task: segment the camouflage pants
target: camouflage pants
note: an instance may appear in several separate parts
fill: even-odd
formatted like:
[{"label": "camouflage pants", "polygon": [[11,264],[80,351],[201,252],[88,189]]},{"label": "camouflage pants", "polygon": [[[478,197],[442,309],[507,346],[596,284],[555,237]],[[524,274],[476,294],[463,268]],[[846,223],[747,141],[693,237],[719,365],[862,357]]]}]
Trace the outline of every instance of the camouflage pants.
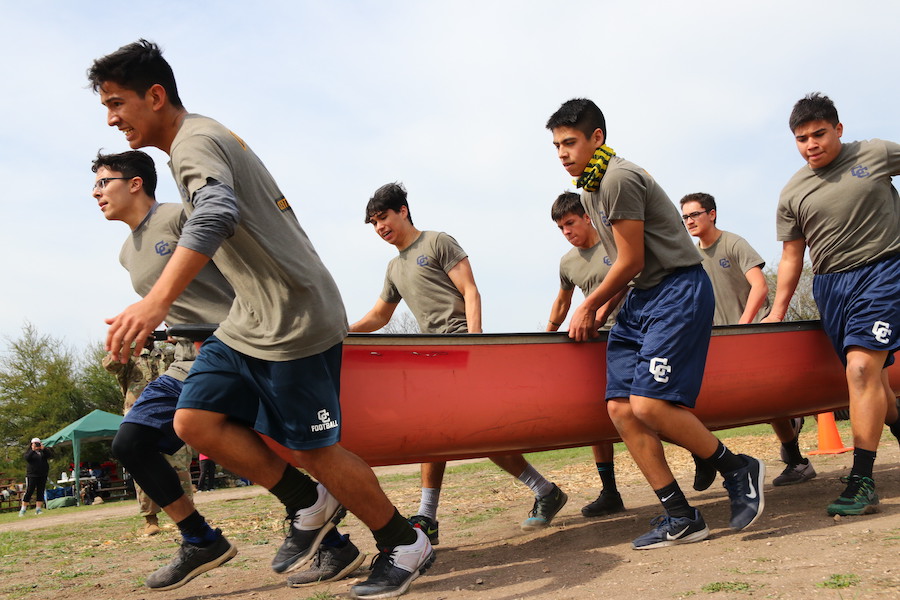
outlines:
[{"label": "camouflage pants", "polygon": [[[186,445],[172,455],[163,455],[172,467],[174,468],[178,475],[185,494],[189,499],[193,500],[193,487],[190,472],[190,467],[193,457],[193,452],[191,448]],[[139,486],[135,482],[135,489],[139,505],[140,515],[144,517],[158,514],[161,510],[159,506],[148,497]]]}]

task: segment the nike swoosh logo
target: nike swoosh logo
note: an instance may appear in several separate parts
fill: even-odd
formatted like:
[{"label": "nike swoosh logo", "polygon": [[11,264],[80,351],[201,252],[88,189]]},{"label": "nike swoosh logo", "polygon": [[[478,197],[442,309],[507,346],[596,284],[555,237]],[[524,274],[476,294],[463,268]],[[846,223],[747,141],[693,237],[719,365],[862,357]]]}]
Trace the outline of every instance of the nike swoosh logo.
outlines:
[{"label": "nike swoosh logo", "polygon": [[688,530],[690,526],[686,526],[680,531],[674,534],[666,532],[666,536],[667,540],[676,540],[682,537]]},{"label": "nike swoosh logo", "polygon": [[674,496],[675,492],[674,492],[666,496],[661,499],[661,502],[665,502],[672,498]]},{"label": "nike swoosh logo", "polygon": [[757,496],[757,492],[755,487],[753,484],[753,480],[752,475],[748,473],[748,481],[750,489],[750,493],[746,494],[746,497],[750,499],[755,499]]}]

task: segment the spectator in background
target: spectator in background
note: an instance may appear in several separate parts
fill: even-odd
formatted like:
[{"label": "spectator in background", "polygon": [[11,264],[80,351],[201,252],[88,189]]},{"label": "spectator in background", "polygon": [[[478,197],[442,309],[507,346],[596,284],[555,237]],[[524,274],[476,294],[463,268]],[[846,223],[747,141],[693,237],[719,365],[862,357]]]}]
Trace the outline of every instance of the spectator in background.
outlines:
[{"label": "spectator in background", "polygon": [[215,489],[215,482],[216,464],[214,460],[203,454],[199,454],[199,462],[200,470],[198,482],[198,491],[210,491]]},{"label": "spectator in background", "polygon": [[41,515],[44,502],[45,486],[49,471],[49,461],[53,456],[52,450],[43,446],[41,440],[35,437],[31,441],[30,447],[24,454],[24,458],[27,462],[26,479],[27,488],[22,500],[22,504],[19,513],[19,518],[24,516],[33,494],[35,494],[36,515]]}]

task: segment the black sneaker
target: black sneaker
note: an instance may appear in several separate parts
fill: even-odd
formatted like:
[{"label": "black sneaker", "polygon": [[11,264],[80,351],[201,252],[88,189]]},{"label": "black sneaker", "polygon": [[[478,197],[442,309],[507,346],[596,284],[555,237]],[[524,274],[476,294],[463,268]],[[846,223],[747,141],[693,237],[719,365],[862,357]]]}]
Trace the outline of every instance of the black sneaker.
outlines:
[{"label": "black sneaker", "polygon": [[661,515],[651,521],[651,531],[635,539],[632,544],[634,550],[643,550],[669,546],[679,544],[698,542],[708,538],[709,530],[701,514],[694,508],[694,517],[671,517],[667,515]]},{"label": "black sneaker", "polygon": [[714,465],[709,461],[702,459],[696,455],[692,454],[695,465],[695,473],[693,487],[694,491],[704,491],[710,487],[715,480],[717,475],[717,471]]},{"label": "black sneaker", "polygon": [[625,508],[621,496],[618,492],[609,492],[603,489],[597,499],[582,508],[581,512],[584,517],[598,517],[625,511]]},{"label": "black sneaker", "polygon": [[734,529],[743,529],[755,522],[762,513],[764,508],[764,488],[765,466],[763,462],[747,455],[739,455],[746,463],[744,467],[735,470],[724,474],[724,486],[728,493],[731,503],[731,515],[730,526]]},{"label": "black sneaker", "polygon": [[407,520],[412,526],[420,529],[425,532],[432,546],[439,545],[439,522],[423,515],[414,515]]},{"label": "black sneaker", "polygon": [[549,526],[556,514],[563,508],[567,501],[568,497],[555,483],[553,491],[545,496],[536,498],[529,517],[521,524],[521,528],[525,531],[532,531],[545,528]]},{"label": "black sneaker", "polygon": [[223,564],[232,558],[237,554],[237,549],[222,535],[220,529],[216,529],[219,538],[208,546],[202,547],[183,541],[181,546],[172,562],[156,571],[147,577],[145,584],[148,588],[158,591],[171,590],[182,586],[197,576]]},{"label": "black sneaker", "polygon": [[810,461],[807,458],[805,463],[803,462],[793,465],[788,464],[780,475],[773,480],[773,486],[784,486],[802,483],[816,477],[817,474]]},{"label": "black sneaker", "polygon": [[337,581],[346,577],[358,568],[366,558],[352,542],[348,541],[344,547],[338,548],[320,545],[313,559],[311,567],[306,570],[293,574],[287,579],[287,585],[294,588],[319,583]]},{"label": "black sneaker", "polygon": [[328,532],[336,526],[346,514],[346,509],[319,483],[319,498],[313,506],[298,510],[286,516],[285,520],[288,532],[284,541],[272,561],[272,569],[277,573],[291,572],[304,566],[313,558],[322,540]]},{"label": "black sneaker", "polygon": [[424,531],[415,527],[417,539],[413,544],[381,550],[375,557],[370,568],[372,572],[365,582],[354,585],[351,589],[351,597],[359,599],[376,599],[396,597],[405,593],[413,581],[431,567],[435,560],[435,553]]}]

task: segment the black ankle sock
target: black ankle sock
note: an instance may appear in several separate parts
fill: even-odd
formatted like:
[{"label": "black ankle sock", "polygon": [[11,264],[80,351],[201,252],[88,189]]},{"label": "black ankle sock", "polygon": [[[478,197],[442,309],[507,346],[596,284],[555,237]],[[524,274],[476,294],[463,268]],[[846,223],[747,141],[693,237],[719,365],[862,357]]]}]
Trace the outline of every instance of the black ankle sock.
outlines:
[{"label": "black ankle sock", "polygon": [[744,460],[739,456],[734,454],[719,441],[716,451],[709,457],[705,459],[715,466],[716,469],[722,474],[734,471],[745,466]]},{"label": "black ankle sock", "polygon": [[853,456],[853,465],[851,471],[851,475],[858,475],[862,477],[867,477],[871,479],[873,476],[873,467],[876,456],[876,451],[870,451],[859,448],[855,448]]},{"label": "black ankle sock", "polygon": [[667,513],[671,517],[688,517],[693,518],[694,514],[694,510],[688,503],[677,482],[673,480],[673,482],[658,490],[654,490]]},{"label": "black ankle sock", "polygon": [[190,543],[201,547],[209,545],[219,537],[218,533],[210,528],[208,524],[198,511],[194,510],[189,516],[177,523],[177,525],[184,539]]},{"label": "black ankle sock", "polygon": [[785,451],[785,454],[788,460],[787,464],[792,465],[803,463],[806,464],[799,449],[799,438],[795,437],[792,441],[786,443],[782,443],[782,446]]},{"label": "black ankle sock", "polygon": [[406,518],[403,518],[395,507],[395,512],[390,521],[383,527],[372,532],[376,542],[377,546],[381,549],[413,544],[417,538],[417,534]]},{"label": "black ankle sock", "polygon": [[288,465],[278,483],[269,491],[278,498],[287,509],[289,513],[301,508],[312,506],[318,499],[316,484],[311,478],[289,465]]},{"label": "black ankle sock", "polygon": [[612,494],[618,494],[616,482],[613,462],[597,462],[596,465],[602,484],[603,491]]}]

